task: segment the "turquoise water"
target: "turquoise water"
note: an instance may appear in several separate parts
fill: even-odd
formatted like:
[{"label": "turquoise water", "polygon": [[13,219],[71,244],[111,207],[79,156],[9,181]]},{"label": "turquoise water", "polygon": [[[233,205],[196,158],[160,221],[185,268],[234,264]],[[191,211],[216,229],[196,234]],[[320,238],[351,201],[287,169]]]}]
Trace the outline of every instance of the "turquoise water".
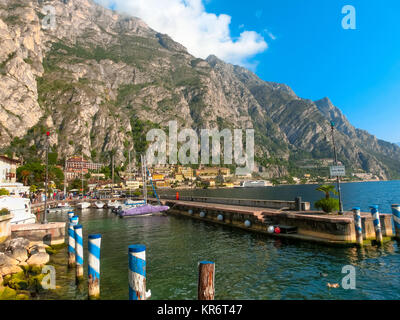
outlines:
[{"label": "turquoise water", "polygon": [[[101,289],[102,299],[125,300],[128,296],[128,245],[141,243],[147,245],[147,286],[152,292],[152,299],[196,299],[197,279],[197,262],[204,260],[216,261],[216,299],[347,299],[400,299],[400,277],[399,273],[400,251],[398,242],[390,242],[381,247],[368,247],[363,249],[330,247],[316,244],[272,239],[264,236],[222,226],[218,226],[184,218],[166,216],[120,219],[107,210],[91,210],[77,211],[83,226],[84,238],[85,260],[87,260],[87,235],[94,233],[103,234],[101,265]],[[346,204],[346,209],[356,204],[367,207],[372,202],[385,206],[399,198],[399,182],[354,184],[343,185],[348,198],[358,196]],[[39,299],[87,299],[86,281],[81,287],[76,287],[74,272],[67,269],[67,253],[65,248],[52,258],[52,264],[56,266],[58,290],[43,293]],[[222,196],[226,192],[241,192],[241,198],[259,198],[292,199],[299,191],[305,201],[312,201],[315,186],[297,186],[297,192],[294,187],[287,186],[269,190],[227,190],[201,191],[202,195]],[[353,265],[356,269],[356,290],[328,289],[327,283],[341,283],[344,276],[341,272],[344,265]],[[66,220],[66,214],[58,214],[51,217],[53,221]]]}]

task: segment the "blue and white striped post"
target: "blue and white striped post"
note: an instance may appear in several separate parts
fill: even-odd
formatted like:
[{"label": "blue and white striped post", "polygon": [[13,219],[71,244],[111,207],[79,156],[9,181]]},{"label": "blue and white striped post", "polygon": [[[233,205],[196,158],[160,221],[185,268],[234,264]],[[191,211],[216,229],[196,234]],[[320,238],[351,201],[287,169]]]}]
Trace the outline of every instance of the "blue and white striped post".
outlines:
[{"label": "blue and white striped post", "polygon": [[400,240],[400,205],[396,204],[394,205],[392,205],[392,210],[394,223],[396,235],[396,238]]},{"label": "blue and white striped post", "polygon": [[361,246],[363,245],[363,233],[362,226],[361,209],[360,207],[356,207],[352,209],[352,210],[354,214],[354,219],[356,236],[357,244]]},{"label": "blue and white striped post", "polygon": [[68,214],[68,218],[70,219],[74,217],[74,211],[69,211]]},{"label": "blue and white striped post", "polygon": [[151,295],[151,291],[146,292],[146,246],[142,245],[133,245],[129,247],[129,300],[147,300]]},{"label": "blue and white striped post", "polygon": [[78,225],[79,217],[77,216],[73,216],[73,217],[69,219],[69,224],[68,233],[69,237],[68,254],[68,265],[70,268],[74,267],[76,262],[75,253],[75,235],[74,226]]},{"label": "blue and white striped post", "polygon": [[375,228],[376,238],[377,243],[380,244],[383,242],[382,232],[381,227],[379,210],[379,206],[377,205],[372,205],[371,207],[370,205],[371,212],[373,219],[373,223]]},{"label": "blue and white striped post", "polygon": [[76,279],[77,283],[78,283],[83,280],[83,238],[82,225],[76,225],[75,227],[74,225],[75,237],[75,242],[76,262]]},{"label": "blue and white striped post", "polygon": [[101,238],[102,238],[100,234],[96,234],[94,235],[89,235],[88,240],[88,253],[89,251],[88,260],[88,289],[89,299],[100,299],[100,258]]}]

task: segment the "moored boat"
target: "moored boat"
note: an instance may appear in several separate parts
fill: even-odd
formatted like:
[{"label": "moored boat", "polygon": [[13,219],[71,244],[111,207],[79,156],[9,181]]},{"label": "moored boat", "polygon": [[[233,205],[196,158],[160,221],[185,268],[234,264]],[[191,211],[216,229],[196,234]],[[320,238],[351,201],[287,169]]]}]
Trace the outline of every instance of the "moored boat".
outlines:
[{"label": "moored boat", "polygon": [[105,203],[100,201],[96,201],[94,204],[94,206],[98,209],[103,209],[105,205]]},{"label": "moored boat", "polygon": [[32,224],[36,223],[36,217],[31,211],[31,207],[30,200],[25,198],[13,197],[6,196],[0,198],[0,209],[6,209],[14,216],[11,220],[11,224]]},{"label": "moored boat", "polygon": [[90,207],[92,205],[88,202],[80,202],[82,203],[78,203],[77,206],[82,209],[86,209]]},{"label": "moored boat", "polygon": [[169,210],[171,208],[168,206],[154,206],[149,204],[145,204],[134,208],[126,209],[128,210],[123,210],[118,213],[121,218],[128,217],[136,217],[157,213],[161,213]]}]

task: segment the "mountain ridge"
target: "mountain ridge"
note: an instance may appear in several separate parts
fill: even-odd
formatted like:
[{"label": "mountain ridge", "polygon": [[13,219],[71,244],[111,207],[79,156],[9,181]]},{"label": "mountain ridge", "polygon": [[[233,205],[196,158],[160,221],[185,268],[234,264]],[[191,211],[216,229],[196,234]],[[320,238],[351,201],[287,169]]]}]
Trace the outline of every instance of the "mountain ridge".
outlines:
[{"label": "mountain ridge", "polygon": [[330,136],[330,120],[337,123],[337,141],[340,160],[354,170],[371,172],[383,179],[400,176],[400,147],[378,139],[367,132],[353,127],[341,111],[326,98],[316,101],[299,98],[289,86],[261,80],[256,74],[242,67],[226,63],[212,55],[205,60],[191,56],[183,46],[175,42],[168,36],[151,29],[140,19],[119,14],[87,0],[71,0],[66,4],[57,0],[45,1],[56,8],[58,28],[54,31],[41,29],[41,6],[35,1],[0,0],[0,81],[1,110],[0,115],[0,146],[4,152],[15,152],[26,159],[43,154],[45,139],[44,132],[50,128],[52,151],[57,152],[60,159],[80,153],[93,160],[108,163],[114,153],[118,165],[126,164],[128,151],[142,153],[145,148],[143,133],[154,127],[164,127],[169,120],[177,120],[181,128],[254,128],[256,132],[256,159],[266,178],[287,176],[299,160],[332,158],[332,148]]}]

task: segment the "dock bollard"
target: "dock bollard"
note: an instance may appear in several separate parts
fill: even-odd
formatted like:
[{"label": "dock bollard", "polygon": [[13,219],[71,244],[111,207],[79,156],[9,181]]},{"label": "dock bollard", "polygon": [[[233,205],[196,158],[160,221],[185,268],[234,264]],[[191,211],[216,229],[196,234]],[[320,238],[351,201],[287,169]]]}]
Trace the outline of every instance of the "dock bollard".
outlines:
[{"label": "dock bollard", "polygon": [[146,246],[142,245],[133,245],[129,247],[129,300],[148,300],[151,296],[151,291],[146,292]]},{"label": "dock bollard", "polygon": [[75,242],[76,262],[76,279],[77,283],[78,283],[83,280],[83,238],[82,225],[76,225],[75,227],[74,225],[75,237]]},{"label": "dock bollard", "polygon": [[400,240],[400,205],[395,204],[397,205],[392,205],[392,209],[394,224],[395,226],[396,238]]},{"label": "dock bollard", "polygon": [[94,235],[89,235],[88,240],[88,253],[89,251],[88,260],[88,291],[89,299],[100,299],[100,268],[101,234],[96,234]]},{"label": "dock bollard", "polygon": [[69,219],[69,222],[68,234],[69,236],[68,255],[68,265],[70,268],[74,267],[76,263],[75,250],[75,235],[74,226],[78,225],[79,217],[75,216]]},{"label": "dock bollard", "polygon": [[383,242],[382,232],[381,227],[379,210],[379,206],[377,205],[372,205],[374,206],[370,206],[372,217],[373,215],[373,223],[375,228],[376,238],[377,243],[380,244]]},{"label": "dock bollard", "polygon": [[361,209],[360,207],[356,207],[352,209],[352,210],[354,214],[354,219],[356,235],[357,244],[361,246],[363,245],[363,233],[362,226]]},{"label": "dock bollard", "polygon": [[73,218],[74,216],[74,211],[69,211],[68,214],[69,219]]},{"label": "dock bollard", "polygon": [[198,300],[214,300],[215,296],[215,288],[214,284],[215,276],[215,262],[203,261],[199,263],[199,269],[198,292]]}]

